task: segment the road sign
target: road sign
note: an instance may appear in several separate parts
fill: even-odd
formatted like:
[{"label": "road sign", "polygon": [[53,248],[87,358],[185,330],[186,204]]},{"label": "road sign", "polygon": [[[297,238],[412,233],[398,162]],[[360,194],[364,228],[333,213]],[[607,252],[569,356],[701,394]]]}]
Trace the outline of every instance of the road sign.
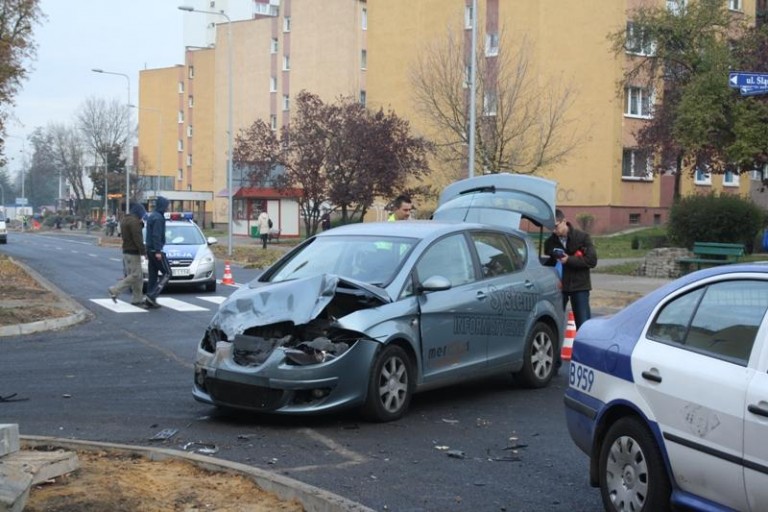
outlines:
[{"label": "road sign", "polygon": [[15,204],[19,206],[26,206],[28,203],[28,198],[24,197],[17,197],[15,200]]},{"label": "road sign", "polygon": [[768,73],[748,72],[729,72],[729,87],[734,88],[740,88],[745,86],[752,87],[757,86],[768,87]]},{"label": "road sign", "polygon": [[768,94],[768,85],[764,86],[744,86],[740,87],[740,92],[742,96],[750,96],[757,95]]}]

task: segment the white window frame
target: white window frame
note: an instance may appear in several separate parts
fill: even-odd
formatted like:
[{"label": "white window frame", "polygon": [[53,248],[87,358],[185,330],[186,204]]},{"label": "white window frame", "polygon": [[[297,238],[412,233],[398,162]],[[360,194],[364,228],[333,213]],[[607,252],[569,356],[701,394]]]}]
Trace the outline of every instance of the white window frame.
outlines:
[{"label": "white window frame", "polygon": [[277,38],[273,38],[271,39],[270,48],[270,53],[273,54],[277,54],[279,49],[279,42]]},{"label": "white window frame", "polygon": [[194,96],[190,95],[188,97],[188,107],[190,108],[194,107]]},{"label": "white window frame", "polygon": [[183,81],[179,81],[178,84],[178,91],[179,93],[183,93],[184,91],[184,83]]},{"label": "white window frame", "polygon": [[188,152],[186,160],[187,162],[187,166],[192,166],[193,159],[192,158],[192,154]]},{"label": "white window frame", "polygon": [[687,6],[687,0],[666,0],[666,6],[668,11],[674,15],[681,15]]},{"label": "white window frame", "polygon": [[[621,166],[622,180],[631,181],[653,181],[652,166],[652,157],[648,152],[639,150],[634,148],[624,148],[622,156],[622,164]],[[643,164],[641,160],[645,159],[645,170],[642,169]]]},{"label": "white window frame", "polygon": [[291,17],[289,16],[285,16],[283,20],[283,32],[286,33],[291,31]]},{"label": "white window frame", "polygon": [[187,137],[191,138],[193,135],[193,129],[192,125],[187,125]]},{"label": "white window frame", "polygon": [[489,57],[497,56],[499,52],[499,33],[490,33],[486,34],[485,55]]},{"label": "white window frame", "polygon": [[702,185],[711,186],[712,180],[711,173],[702,171],[697,168],[694,173],[694,185]]},{"label": "white window frame", "polygon": [[[178,170],[177,168],[177,181],[179,182],[183,181],[183,177],[184,173],[183,169],[179,168]],[[187,165],[192,165],[190,164],[189,164]]]},{"label": "white window frame", "polygon": [[277,129],[277,116],[273,114],[271,115],[270,116],[270,128],[274,131],[278,130]]},{"label": "white window frame", "polygon": [[472,29],[473,17],[473,12],[472,7],[473,6],[469,5],[465,7],[465,29],[469,29],[468,30]]},{"label": "white window frame", "polygon": [[194,66],[192,65],[191,64],[188,68],[188,78],[193,80],[195,72],[194,71]]},{"label": "white window frame", "polygon": [[731,187],[738,188],[740,185],[740,177],[738,173],[731,171],[725,171],[722,176],[723,182],[723,187]]},{"label": "white window frame", "polygon": [[277,91],[277,77],[271,75],[270,79],[270,83],[269,87],[270,93],[278,92]]},{"label": "white window frame", "polygon": [[366,105],[367,99],[367,94],[366,90],[360,90],[359,93],[359,103],[364,106]]},{"label": "white window frame", "polygon": [[366,71],[367,67],[367,50],[365,49],[361,49],[361,69]]},{"label": "white window frame", "polygon": [[742,0],[728,0],[728,9],[734,11],[739,11],[739,12],[743,11],[743,4]]},{"label": "white window frame", "polygon": [[177,151],[179,152],[183,152],[184,148],[183,140],[181,139],[180,138],[177,142]]},{"label": "white window frame", "polygon": [[650,56],[655,54],[655,46],[648,36],[646,30],[641,27],[633,21],[628,21],[626,31],[626,41],[625,52],[629,54],[645,56]]},{"label": "white window frame", "polygon": [[184,123],[184,112],[180,110],[179,112],[178,110],[178,123],[180,124]]},{"label": "white window frame", "polygon": [[483,116],[497,116],[498,100],[497,95],[495,91],[485,91],[483,99]]},{"label": "white window frame", "polygon": [[290,56],[288,55],[284,55],[283,58],[283,63],[282,70],[285,71],[289,71],[290,69]]},{"label": "white window frame", "polygon": [[361,24],[362,30],[367,30],[368,26],[368,14],[367,7],[363,6],[362,8],[361,6]]},{"label": "white window frame", "polygon": [[627,87],[625,90],[625,100],[624,113],[625,117],[632,117],[636,118],[649,119],[653,117],[653,107],[655,100],[653,92],[641,87]]},{"label": "white window frame", "polygon": [[290,97],[287,95],[283,95],[282,103],[283,111],[288,111],[290,107]]}]

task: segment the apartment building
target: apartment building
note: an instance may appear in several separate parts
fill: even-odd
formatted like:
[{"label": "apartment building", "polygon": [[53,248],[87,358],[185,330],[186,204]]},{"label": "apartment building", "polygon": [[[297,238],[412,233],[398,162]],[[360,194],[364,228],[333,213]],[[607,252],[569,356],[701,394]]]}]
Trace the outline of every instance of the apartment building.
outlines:
[{"label": "apartment building", "polygon": [[[158,138],[153,136],[153,108],[178,121],[176,137],[163,133],[161,159],[176,162],[175,172],[160,171],[161,177],[172,177],[176,191],[208,191],[213,197],[205,208],[215,224],[226,223],[228,195],[226,182],[229,69],[231,63],[234,134],[261,118],[276,129],[289,122],[292,99],[302,90],[311,91],[330,103],[340,96],[353,96],[374,109],[386,108],[409,120],[415,133],[434,137],[436,129],[416,104],[413,77],[419,70],[419,59],[451,37],[460,39],[469,52],[473,16],[477,16],[480,54],[491,70],[501,42],[526,46],[531,74],[542,96],[559,87],[573,92],[567,115],[569,129],[577,143],[564,159],[540,169],[535,174],[558,181],[557,203],[571,219],[591,217],[591,231],[599,233],[664,223],[673,198],[674,176],[648,174],[647,158],[637,150],[634,134],[652,114],[653,97],[637,87],[617,93],[627,59],[612,53],[607,35],[627,28],[631,9],[650,2],[671,8],[686,0],[570,0],[526,2],[515,0],[478,0],[478,13],[472,12],[473,0],[390,0],[383,2],[356,0],[254,0],[254,19],[218,24],[213,48],[188,48],[184,66],[140,72],[140,157],[152,161]],[[235,234],[247,234],[253,213],[265,207],[287,233],[298,235],[298,211],[294,202],[266,186],[244,183],[235,169],[233,182]],[[698,172],[693,179],[683,179],[682,194],[716,191],[748,194],[751,186],[749,176],[710,176]],[[754,0],[723,0],[733,10],[753,18],[759,7]],[[441,162],[435,162],[434,184],[462,176],[461,168],[440,168]],[[492,98],[483,98],[482,115],[493,115]],[[374,217],[384,204],[373,207]]]}]

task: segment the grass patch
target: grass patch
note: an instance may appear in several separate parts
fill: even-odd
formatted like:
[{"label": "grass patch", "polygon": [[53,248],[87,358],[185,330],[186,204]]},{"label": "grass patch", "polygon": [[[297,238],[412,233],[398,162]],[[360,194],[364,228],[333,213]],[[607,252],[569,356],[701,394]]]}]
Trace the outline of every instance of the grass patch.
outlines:
[{"label": "grass patch", "polygon": [[666,237],[666,228],[662,226],[657,227],[642,229],[628,233],[615,235],[593,236],[593,242],[597,250],[598,258],[643,258],[647,252],[659,246],[657,243]]},{"label": "grass patch", "polygon": [[641,264],[636,262],[629,262],[616,265],[606,266],[602,266],[598,268],[592,270],[592,272],[596,273],[616,275],[637,275],[637,271]]}]

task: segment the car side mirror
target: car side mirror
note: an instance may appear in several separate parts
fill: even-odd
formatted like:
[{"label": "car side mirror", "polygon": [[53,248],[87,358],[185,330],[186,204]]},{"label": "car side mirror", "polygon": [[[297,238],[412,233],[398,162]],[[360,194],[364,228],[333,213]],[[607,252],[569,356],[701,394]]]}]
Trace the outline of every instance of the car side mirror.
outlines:
[{"label": "car side mirror", "polygon": [[439,275],[435,275],[430,277],[420,284],[419,288],[420,292],[427,292],[442,291],[450,289],[452,285],[449,279]]},{"label": "car side mirror", "polygon": [[217,244],[218,242],[217,238],[213,237],[207,237],[207,244],[210,245]]}]

